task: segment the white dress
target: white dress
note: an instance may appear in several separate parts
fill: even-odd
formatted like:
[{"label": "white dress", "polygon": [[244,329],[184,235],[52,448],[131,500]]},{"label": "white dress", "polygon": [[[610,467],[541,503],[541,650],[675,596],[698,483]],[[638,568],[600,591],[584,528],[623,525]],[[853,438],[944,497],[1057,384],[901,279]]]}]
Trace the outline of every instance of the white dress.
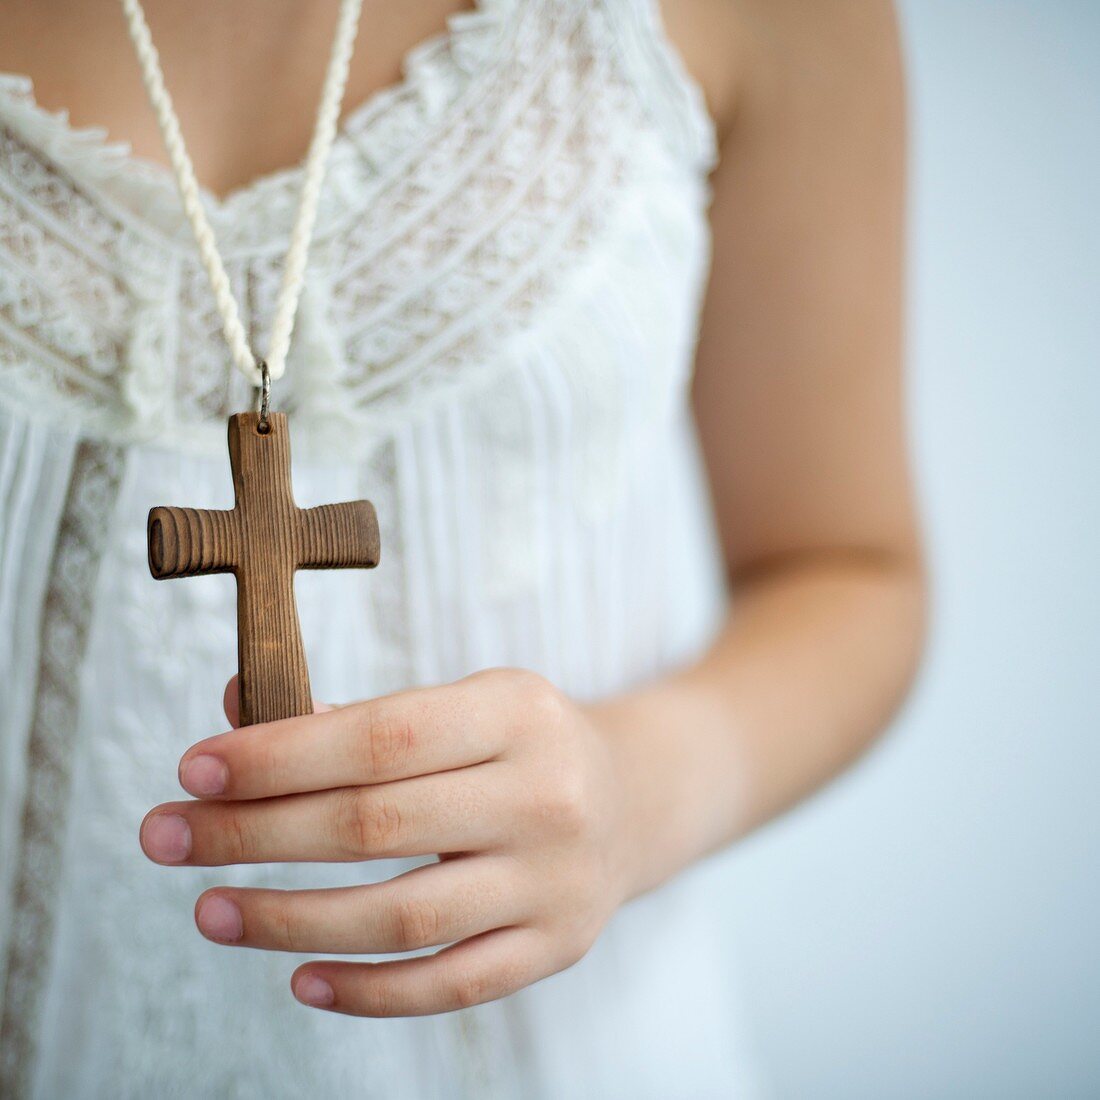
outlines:
[{"label": "white dress", "polygon": [[[252,401],[245,382],[229,367],[209,289],[168,173],[36,106],[27,79],[0,77],[0,686],[0,1095],[46,1098],[120,1097],[663,1098],[756,1096],[755,1078],[729,987],[728,948],[713,896],[728,872],[715,860],[622,909],[581,963],[504,1001],[441,1017],[368,1021],[306,1009],[291,998],[288,975],[306,957],[219,947],[193,928],[193,900],[209,885],[324,886],[388,877],[411,863],[162,868],[140,854],[137,825],[152,805],[178,796],[176,762],[187,745],[224,727],[219,695],[236,659],[233,578],[221,576],[157,583],[147,573],[144,520],[151,505],[230,506],[224,418]],[[687,401],[700,302],[708,265],[707,175],[716,157],[713,121],[661,28],[655,0],[485,0],[408,55],[403,79],[353,111],[336,141],[288,372],[275,395],[291,416],[296,497],[302,506],[368,496],[381,516],[383,558],[378,570],[302,574],[296,587],[316,698],[341,700],[454,679],[485,665],[529,666],[581,700],[623,690],[690,659],[711,640],[725,609],[720,558]],[[263,345],[297,196],[298,169],[270,174],[209,207],[245,320]]]}]

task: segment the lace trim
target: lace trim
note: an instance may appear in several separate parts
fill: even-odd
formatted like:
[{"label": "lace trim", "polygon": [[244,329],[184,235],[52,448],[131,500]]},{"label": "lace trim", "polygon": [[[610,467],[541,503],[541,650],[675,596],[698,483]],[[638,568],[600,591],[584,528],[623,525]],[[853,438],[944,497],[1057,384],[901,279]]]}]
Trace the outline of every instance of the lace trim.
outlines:
[{"label": "lace trim", "polygon": [[[698,112],[700,133],[707,132],[697,88],[678,70],[653,12],[631,0],[528,0],[510,21],[501,18],[513,0],[483,0],[480,9],[451,18],[461,34],[433,39],[410,53],[406,81],[364,103],[345,126],[331,178],[337,184],[318,235],[286,381],[278,395],[281,407],[297,414],[296,447],[302,454],[333,448],[360,458],[402,418],[508,366],[511,338],[536,329],[535,316],[598,258],[600,238],[623,228],[621,218],[655,173],[658,195],[681,194],[687,212],[701,214],[706,192],[698,156],[670,155],[670,134],[684,131],[684,112]],[[225,416],[251,402],[247,386],[229,370],[204,275],[188,247],[178,246],[102,193],[104,161],[124,180],[134,163],[95,133],[66,131],[62,118],[25,105],[60,144],[89,145],[96,187],[41,156],[41,149],[0,124],[0,370],[9,382],[7,397],[32,410],[69,411],[96,436],[129,441],[152,438],[179,448],[212,452],[222,447]],[[254,343],[261,343],[277,292],[282,241],[276,226],[292,216],[293,194],[285,171],[259,181],[219,206],[227,231],[251,242],[250,252],[225,250],[229,275]],[[679,104],[653,108],[679,80]],[[653,66],[665,74],[665,90],[654,98]],[[352,430],[332,432],[333,418]],[[328,432],[311,431],[324,418]]]},{"label": "lace trim", "polygon": [[[626,65],[635,75],[648,112],[662,131],[674,152],[706,175],[717,166],[719,154],[717,126],[707,106],[703,89],[688,69],[678,49],[667,34],[660,6],[660,0],[621,0],[628,12],[628,29],[619,39]],[[654,81],[661,93],[653,96]]]},{"label": "lace trim", "polygon": [[43,613],[41,651],[33,721],[29,738],[27,778],[18,866],[16,871],[0,1038],[0,1095],[13,1098],[30,1093],[39,1017],[45,992],[54,927],[56,893],[62,868],[64,808],[68,803],[79,705],[79,675],[93,608],[93,595],[123,463],[121,450],[106,445],[83,443],[77,449],[51,567]]},{"label": "lace trim", "polygon": [[[400,80],[375,92],[349,112],[340,124],[318,217],[317,234],[336,232],[371,201],[372,182],[379,173],[400,171],[402,160],[417,148],[419,138],[463,97],[474,97],[491,78],[494,59],[507,53],[500,43],[517,0],[474,0],[474,8],[449,14],[446,29],[413,46],[402,59]],[[101,205],[136,232],[150,236],[158,249],[169,248],[190,257],[194,247],[172,174],[165,166],[134,154],[126,141],[111,141],[105,127],[76,128],[70,125],[67,111],[50,112],[36,101],[32,79],[22,73],[0,73],[3,116],[23,141],[37,149],[98,199]],[[300,165],[291,165],[260,176],[221,199],[205,189],[202,193],[223,254],[250,254],[285,250],[285,239],[292,228]]]}]

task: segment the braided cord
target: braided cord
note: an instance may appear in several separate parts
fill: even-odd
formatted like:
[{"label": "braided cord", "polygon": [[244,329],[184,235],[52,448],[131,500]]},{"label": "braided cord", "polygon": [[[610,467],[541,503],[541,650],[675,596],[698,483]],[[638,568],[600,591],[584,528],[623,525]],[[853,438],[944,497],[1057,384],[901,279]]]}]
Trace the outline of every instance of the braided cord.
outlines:
[{"label": "braided cord", "polygon": [[[182,134],[140,0],[120,0],[139,62],[142,76],[177,183],[186,215],[192,228],[202,263],[208,275],[234,364],[257,387],[262,379],[257,356],[252,352],[208,216]],[[341,0],[338,21],[310,147],[306,158],[300,199],[276,306],[266,361],[271,379],[283,376],[305,272],[306,262],[316,217],[322,184],[335,135],[363,0]]]}]

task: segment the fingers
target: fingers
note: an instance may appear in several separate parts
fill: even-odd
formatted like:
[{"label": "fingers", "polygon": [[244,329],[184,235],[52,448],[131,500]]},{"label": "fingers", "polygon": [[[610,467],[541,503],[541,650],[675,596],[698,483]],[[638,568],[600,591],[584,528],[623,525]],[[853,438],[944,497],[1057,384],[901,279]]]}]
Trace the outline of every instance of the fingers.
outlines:
[{"label": "fingers", "polygon": [[[233,674],[227,684],[223,696],[223,710],[230,725],[235,729],[239,727],[239,675]],[[322,713],[334,709],[328,704],[314,700],[314,713]]]},{"label": "fingers", "polygon": [[155,862],[210,866],[241,863],[297,861],[351,861],[488,849],[501,841],[507,806],[515,802],[514,782],[502,781],[489,764],[475,769],[464,769],[374,786],[344,788],[244,802],[197,801],[166,803],[151,810],[142,824],[140,838],[145,854]]},{"label": "fingers", "polygon": [[456,1010],[506,996],[558,969],[548,964],[543,934],[534,928],[519,926],[498,929],[463,941],[430,956],[380,963],[309,962],[298,969],[290,979],[294,994],[302,1003],[346,1014],[370,1017],[390,1017],[424,1015]]},{"label": "fingers", "polygon": [[223,696],[223,709],[227,719],[234,729],[238,728],[240,723],[239,714],[239,675],[233,674],[227,684]]},{"label": "fingers", "polygon": [[[444,687],[403,692],[309,716],[242,728],[204,740],[188,750],[180,762],[180,783],[188,793],[200,798],[255,799],[348,786],[379,783],[473,765],[491,759],[504,748],[503,731],[478,713],[476,694],[462,681]],[[234,694],[227,688],[226,707],[231,722],[234,716]]]},{"label": "fingers", "polygon": [[364,953],[404,952],[451,943],[519,922],[530,908],[531,892],[512,860],[496,856],[476,856],[421,867],[381,884],[332,889],[296,891],[218,888],[203,893],[196,905],[196,923],[203,934],[216,941],[264,949],[301,952]]}]

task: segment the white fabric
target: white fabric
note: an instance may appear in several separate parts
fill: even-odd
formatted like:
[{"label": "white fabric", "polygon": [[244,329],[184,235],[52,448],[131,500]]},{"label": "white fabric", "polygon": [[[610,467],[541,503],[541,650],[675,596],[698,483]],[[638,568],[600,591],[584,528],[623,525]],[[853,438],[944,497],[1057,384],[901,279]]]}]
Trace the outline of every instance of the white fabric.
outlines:
[{"label": "white fabric", "polygon": [[[12,1051],[32,1040],[24,1087],[34,1097],[294,1096],[599,1098],[744,1097],[758,1094],[729,987],[728,945],[712,901],[724,861],[708,862],[622,910],[580,964],[505,1001],[438,1018],[366,1022],[305,1009],[291,999],[287,978],[302,958],[210,945],[193,928],[192,901],[209,884],[326,885],[387,876],[406,864],[185,869],[155,867],[139,853],[136,828],[149,806],[176,796],[175,765],[188,744],[222,727],[219,691],[235,664],[233,580],[223,576],[156,584],[146,569],[145,514],[152,504],[228,507],[231,497],[223,422],[250,401],[246,381],[229,368],[208,286],[169,174],[37,108],[24,78],[0,83],[0,675],[0,967],[8,964],[8,1018],[28,1022],[0,1039]],[[582,700],[656,677],[706,647],[724,613],[721,568],[687,398],[709,243],[705,214],[715,135],[699,94],[663,35],[653,0],[484,0],[410,54],[403,80],[354,111],[336,139],[289,368],[277,395],[293,414],[296,494],[301,505],[369,496],[380,513],[384,555],[377,571],[302,574],[296,586],[316,696],[336,701],[455,678],[481,666],[533,667]],[[300,180],[294,168],[268,176],[209,207],[246,324],[267,331]]]}]

